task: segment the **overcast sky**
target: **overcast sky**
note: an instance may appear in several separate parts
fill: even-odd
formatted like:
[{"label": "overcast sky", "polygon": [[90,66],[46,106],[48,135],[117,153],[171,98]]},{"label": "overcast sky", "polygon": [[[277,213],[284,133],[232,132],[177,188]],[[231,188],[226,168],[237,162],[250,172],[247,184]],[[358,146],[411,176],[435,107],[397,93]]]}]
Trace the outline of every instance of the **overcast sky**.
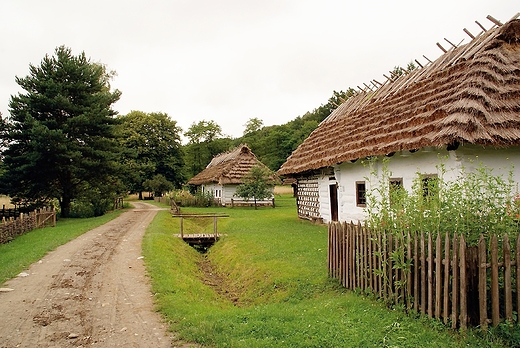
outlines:
[{"label": "overcast sky", "polygon": [[480,30],[475,21],[489,28],[493,25],[485,16],[491,15],[504,23],[520,11],[519,0],[437,0],[431,1],[385,0],[357,1],[341,0],[146,0],[0,0],[0,7],[0,113],[7,116],[9,97],[21,91],[13,79],[28,75],[30,63],[38,66],[46,53],[52,55],[57,46],[64,45],[71,48],[76,55],[83,51],[95,62],[101,62],[118,74],[110,84],[122,92],[122,97],[113,107],[122,115],[134,110],[167,113],[185,131],[194,122],[211,119],[221,126],[224,134],[234,137],[240,137],[249,118],[260,118],[266,125],[283,124],[326,103],[332,92],[358,86],[375,78],[383,83],[384,75],[396,65],[405,66],[414,59],[426,64],[423,54],[433,61],[442,53],[435,43],[450,47],[445,38],[456,44],[470,41],[463,28],[477,34]]}]

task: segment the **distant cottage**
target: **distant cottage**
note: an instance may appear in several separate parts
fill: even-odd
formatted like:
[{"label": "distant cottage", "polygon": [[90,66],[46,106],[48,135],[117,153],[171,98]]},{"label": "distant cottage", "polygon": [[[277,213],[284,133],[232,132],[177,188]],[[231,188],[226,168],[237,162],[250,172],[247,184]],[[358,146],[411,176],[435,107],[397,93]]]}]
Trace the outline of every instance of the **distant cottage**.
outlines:
[{"label": "distant cottage", "polygon": [[278,174],[297,179],[297,196],[298,214],[300,218],[325,221],[362,221],[365,217],[365,191],[369,190],[369,169],[359,162],[368,157],[391,157],[388,166],[393,176],[392,180],[409,190],[418,172],[425,178],[438,176],[439,157],[447,157],[443,163],[453,179],[463,171],[473,170],[479,163],[494,169],[493,173],[507,174],[514,165],[513,178],[517,184],[520,180],[520,22],[515,18],[503,25],[489,17],[495,24],[492,28],[477,35],[467,44],[449,49],[434,62],[378,85],[377,89],[363,91],[345,101],[297,148],[280,168]]},{"label": "distant cottage", "polygon": [[[205,169],[188,181],[188,184],[200,186],[203,192],[213,192],[215,200],[224,205],[230,205],[233,199],[241,198],[235,196],[237,186],[243,183],[242,178],[250,172],[251,168],[258,165],[267,168],[264,164],[260,162],[247,145],[241,145],[231,151],[222,153],[214,157]],[[274,172],[272,178],[273,184],[280,181]]]}]

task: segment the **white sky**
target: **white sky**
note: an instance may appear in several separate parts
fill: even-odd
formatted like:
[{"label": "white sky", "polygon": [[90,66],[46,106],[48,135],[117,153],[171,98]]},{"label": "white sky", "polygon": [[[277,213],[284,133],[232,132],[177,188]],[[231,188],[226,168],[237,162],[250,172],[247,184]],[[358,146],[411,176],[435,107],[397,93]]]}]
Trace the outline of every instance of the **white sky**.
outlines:
[{"label": "white sky", "polygon": [[415,58],[425,64],[424,54],[433,61],[442,53],[435,43],[450,47],[444,37],[454,43],[468,42],[469,38],[461,29],[466,28],[475,34],[480,31],[475,19],[489,29],[493,24],[485,17],[490,14],[504,23],[520,11],[519,0],[437,0],[433,1],[385,0],[219,0],[92,0],[86,1],[64,0],[0,0],[0,112],[7,117],[9,97],[21,91],[13,78],[28,75],[30,63],[38,66],[45,54],[53,54],[56,47],[62,45],[70,47],[75,55],[83,51],[95,62],[100,62],[118,73],[111,86],[122,91],[122,97],[113,107],[122,115],[132,110],[166,112],[184,131],[194,122],[211,119],[221,126],[224,134],[234,137],[242,136],[245,122],[254,117],[262,119],[265,125],[283,124],[326,103],[334,90],[345,90],[376,79],[383,82],[384,76],[397,65],[404,66]]}]

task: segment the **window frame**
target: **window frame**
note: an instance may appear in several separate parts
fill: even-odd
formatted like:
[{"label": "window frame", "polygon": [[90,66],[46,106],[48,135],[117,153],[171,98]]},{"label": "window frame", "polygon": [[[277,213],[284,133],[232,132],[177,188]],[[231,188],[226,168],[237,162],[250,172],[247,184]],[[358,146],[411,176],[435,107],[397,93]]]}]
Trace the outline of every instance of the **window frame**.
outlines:
[{"label": "window frame", "polygon": [[[357,181],[355,182],[356,200],[356,206],[359,207],[366,207],[366,182],[364,181]],[[363,187],[363,189],[361,189],[361,184]]]}]

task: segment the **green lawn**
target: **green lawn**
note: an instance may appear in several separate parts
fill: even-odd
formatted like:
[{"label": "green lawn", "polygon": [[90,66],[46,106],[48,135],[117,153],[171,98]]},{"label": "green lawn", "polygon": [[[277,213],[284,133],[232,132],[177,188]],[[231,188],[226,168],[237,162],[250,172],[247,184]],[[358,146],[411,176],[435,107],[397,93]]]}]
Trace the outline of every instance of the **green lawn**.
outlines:
[{"label": "green lawn", "polygon": [[[227,212],[231,217],[218,219],[219,232],[227,234],[203,256],[174,235],[179,233],[179,221],[167,212],[160,212],[148,229],[143,242],[143,252],[152,281],[158,310],[163,314],[177,336],[187,341],[213,347],[419,347],[427,346],[444,347],[501,347],[491,339],[487,340],[478,339],[479,331],[471,330],[463,336],[446,328],[437,321],[406,315],[402,311],[388,309],[381,302],[347,291],[327,276],[326,258],[327,240],[327,228],[297,219],[294,197],[286,196],[277,197],[277,208],[233,208],[183,208],[182,212]],[[211,221],[185,220],[185,232],[212,232],[213,228]],[[202,261],[209,261],[213,267],[212,272],[219,278],[212,283],[221,283],[221,289],[210,286],[199,266]]]}]

